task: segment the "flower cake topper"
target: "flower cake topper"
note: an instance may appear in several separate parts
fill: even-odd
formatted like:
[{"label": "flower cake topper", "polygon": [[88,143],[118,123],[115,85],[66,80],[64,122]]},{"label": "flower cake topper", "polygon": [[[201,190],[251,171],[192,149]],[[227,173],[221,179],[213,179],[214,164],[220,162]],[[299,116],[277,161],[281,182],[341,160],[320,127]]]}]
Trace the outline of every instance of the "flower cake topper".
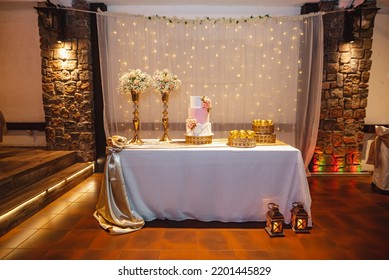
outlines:
[{"label": "flower cake topper", "polygon": [[202,106],[203,108],[208,110],[208,113],[212,108],[212,103],[210,98],[205,96],[203,96],[201,100],[202,102]]},{"label": "flower cake topper", "polygon": [[181,83],[177,76],[170,73],[168,69],[165,69],[161,71],[160,70],[156,70],[153,75],[153,87],[159,92],[163,94],[168,94],[173,91],[177,90],[180,87]]},{"label": "flower cake topper", "polygon": [[122,75],[119,79],[119,81],[118,92],[122,94],[131,94],[132,92],[139,93],[143,93],[147,88],[151,86],[151,78],[147,73],[143,72],[139,69],[134,70],[130,68],[130,70]]},{"label": "flower cake topper", "polygon": [[193,130],[197,125],[197,120],[195,119],[187,119],[186,121],[186,125],[189,130]]}]

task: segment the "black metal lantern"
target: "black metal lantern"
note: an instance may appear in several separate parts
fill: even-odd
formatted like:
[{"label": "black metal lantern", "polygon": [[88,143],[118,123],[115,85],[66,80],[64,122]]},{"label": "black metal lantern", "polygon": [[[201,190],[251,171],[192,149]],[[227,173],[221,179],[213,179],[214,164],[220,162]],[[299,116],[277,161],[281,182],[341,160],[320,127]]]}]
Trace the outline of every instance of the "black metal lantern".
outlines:
[{"label": "black metal lantern", "polygon": [[362,32],[367,31],[373,27],[375,19],[375,17],[377,13],[380,9],[375,7],[370,7],[367,5],[362,5],[356,9],[355,14],[356,20],[358,21],[357,23],[359,35],[360,38]]},{"label": "black metal lantern", "polygon": [[47,32],[51,33],[56,36],[57,41],[63,41],[67,39],[67,10],[63,8],[57,6],[53,4],[48,1],[45,6],[39,6],[34,8],[37,10],[39,23]]},{"label": "black metal lantern", "polygon": [[379,9],[370,3],[366,1],[358,1],[362,3],[356,5],[352,4],[348,9],[344,11],[344,27],[342,37],[345,41],[349,42],[353,42],[355,39],[355,33],[358,33],[360,38],[365,36],[361,33],[368,32],[374,24],[374,20],[377,13]]},{"label": "black metal lantern", "polygon": [[270,203],[266,206],[270,209],[269,210],[266,215],[267,218],[266,225],[265,229],[267,232],[271,237],[275,237],[284,236],[283,230],[284,216],[280,213],[278,205],[274,203]]},{"label": "black metal lantern", "polygon": [[291,227],[294,232],[299,233],[307,233],[309,232],[308,225],[308,221],[309,217],[308,214],[304,208],[304,207],[303,203],[299,202],[295,202],[291,205],[293,206],[291,210]]},{"label": "black metal lantern", "polygon": [[354,42],[355,38],[354,33],[354,22],[355,14],[356,14],[354,10],[348,10],[344,12],[344,24],[342,38],[344,40],[347,42]]}]

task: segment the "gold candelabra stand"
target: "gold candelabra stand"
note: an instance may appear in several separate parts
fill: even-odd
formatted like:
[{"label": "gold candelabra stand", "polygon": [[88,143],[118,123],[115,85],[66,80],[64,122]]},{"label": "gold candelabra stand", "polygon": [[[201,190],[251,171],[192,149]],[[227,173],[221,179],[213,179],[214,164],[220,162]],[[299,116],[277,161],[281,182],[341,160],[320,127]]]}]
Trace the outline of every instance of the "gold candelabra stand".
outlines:
[{"label": "gold candelabra stand", "polygon": [[140,136],[140,122],[138,108],[139,97],[139,93],[137,92],[131,92],[131,97],[134,104],[134,110],[133,114],[134,116],[133,121],[134,131],[134,135],[132,139],[131,139],[129,143],[136,144],[140,145],[144,143],[141,139]]},{"label": "gold candelabra stand", "polygon": [[169,93],[162,93],[162,100],[164,109],[162,113],[163,113],[162,123],[163,125],[164,132],[162,136],[159,141],[162,142],[171,142],[172,140],[169,135],[168,133],[169,129],[169,122],[168,113],[167,108],[168,110]]}]

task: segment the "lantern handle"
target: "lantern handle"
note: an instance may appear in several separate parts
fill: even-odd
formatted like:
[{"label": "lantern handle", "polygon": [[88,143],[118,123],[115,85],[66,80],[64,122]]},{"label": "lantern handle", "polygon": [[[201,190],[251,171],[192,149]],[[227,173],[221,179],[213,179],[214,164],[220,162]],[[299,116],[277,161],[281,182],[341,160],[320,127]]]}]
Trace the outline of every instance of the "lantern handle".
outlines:
[{"label": "lantern handle", "polygon": [[279,207],[280,206],[274,203],[268,203],[267,207],[269,208],[267,209],[274,210],[276,207],[278,210]]},{"label": "lantern handle", "polygon": [[293,202],[292,205],[293,207],[302,206],[303,208],[304,204],[305,203],[299,202]]}]

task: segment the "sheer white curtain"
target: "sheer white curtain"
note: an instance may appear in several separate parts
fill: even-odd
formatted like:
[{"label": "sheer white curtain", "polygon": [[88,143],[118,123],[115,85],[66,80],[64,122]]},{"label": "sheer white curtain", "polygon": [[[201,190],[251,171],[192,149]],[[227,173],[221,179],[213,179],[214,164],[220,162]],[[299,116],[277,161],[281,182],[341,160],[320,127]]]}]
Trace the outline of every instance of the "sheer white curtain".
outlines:
[{"label": "sheer white curtain", "polygon": [[[128,70],[138,68],[150,74],[157,70],[168,69],[182,80],[181,88],[171,94],[169,103],[170,137],[183,139],[190,95],[206,95],[212,99],[213,107],[211,114],[212,128],[216,138],[225,138],[230,129],[251,129],[252,119],[272,119],[276,126],[277,138],[304,151],[308,151],[307,162],[315,145],[320,104],[322,63],[323,56],[322,45],[322,23],[321,14],[305,16],[285,17],[255,17],[235,19],[184,19],[103,13],[97,15],[98,23],[100,56],[101,60],[106,136],[121,135],[131,139],[133,105],[116,91],[119,76]],[[162,103],[159,95],[151,87],[140,99],[141,138],[158,138],[161,134]]]},{"label": "sheer white curtain", "polygon": [[324,43],[323,26],[322,16],[315,16],[304,22],[302,29],[304,37],[301,43],[300,54],[301,60],[299,86],[297,98],[296,124],[295,135],[295,147],[300,149],[306,169],[307,170],[315,149],[317,138],[320,118],[321,98],[323,70]]}]

